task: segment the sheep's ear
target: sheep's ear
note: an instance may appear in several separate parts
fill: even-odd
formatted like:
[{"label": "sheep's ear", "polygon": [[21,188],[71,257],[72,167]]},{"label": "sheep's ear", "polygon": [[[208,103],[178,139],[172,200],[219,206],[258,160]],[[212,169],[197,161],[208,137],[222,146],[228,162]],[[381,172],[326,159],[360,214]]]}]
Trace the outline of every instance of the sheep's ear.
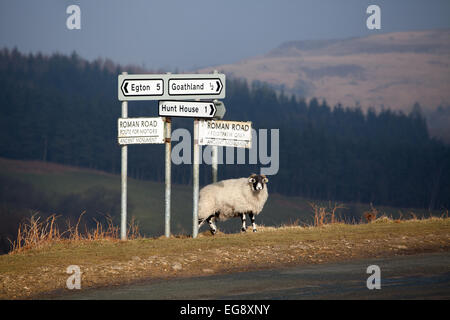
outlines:
[{"label": "sheep's ear", "polygon": [[255,175],[256,174],[252,174],[248,179],[248,182],[251,183],[255,183],[256,182]]},{"label": "sheep's ear", "polygon": [[264,175],[263,182],[267,184],[269,181],[269,179],[265,176]]}]

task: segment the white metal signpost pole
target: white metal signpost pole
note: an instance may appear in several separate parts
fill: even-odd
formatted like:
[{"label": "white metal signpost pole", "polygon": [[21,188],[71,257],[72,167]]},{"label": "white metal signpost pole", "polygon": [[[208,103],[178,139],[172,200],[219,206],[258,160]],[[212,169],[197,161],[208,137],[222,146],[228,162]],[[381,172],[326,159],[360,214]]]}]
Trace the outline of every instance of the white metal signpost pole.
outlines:
[{"label": "white metal signpost pole", "polygon": [[[212,165],[212,182],[215,183],[218,181],[218,146],[215,145],[213,146],[212,147],[211,161]],[[215,103],[218,100],[214,100]],[[215,73],[217,73],[216,70]]]},{"label": "white metal signpost pole", "polygon": [[165,132],[166,130],[165,139],[165,235],[167,238],[170,237],[170,221],[171,199],[171,118],[166,116],[165,121]]},{"label": "white metal signpost pole", "polygon": [[198,142],[199,136],[199,120],[195,118],[194,123],[194,133],[193,156],[194,159],[193,164],[193,238],[196,238],[198,234],[198,209],[199,187],[199,140]]},{"label": "white metal signpost pole", "polygon": [[[171,120],[170,116],[165,118],[165,237],[168,238],[170,237],[170,224],[171,202]],[[172,73],[168,72],[166,73],[169,75]]]},{"label": "white metal signpost pole", "polygon": [[212,179],[213,183],[216,183],[218,180],[218,146],[214,146],[216,145],[210,147],[212,147],[212,155],[211,153],[212,161]]},{"label": "white metal signpost pole", "polygon": [[[122,145],[121,150],[121,240],[127,240],[127,224],[126,226],[127,220],[127,145]],[[122,118],[128,118],[128,101],[122,101]],[[128,73],[124,72],[121,74],[125,75]]]},{"label": "white metal signpost pole", "polygon": [[[218,181],[218,146],[214,146],[216,145],[212,146],[212,155],[211,153],[212,160],[211,158],[212,166],[212,182],[215,183]],[[214,69],[213,73],[217,75],[218,71]],[[218,100],[214,100],[215,103]]]}]

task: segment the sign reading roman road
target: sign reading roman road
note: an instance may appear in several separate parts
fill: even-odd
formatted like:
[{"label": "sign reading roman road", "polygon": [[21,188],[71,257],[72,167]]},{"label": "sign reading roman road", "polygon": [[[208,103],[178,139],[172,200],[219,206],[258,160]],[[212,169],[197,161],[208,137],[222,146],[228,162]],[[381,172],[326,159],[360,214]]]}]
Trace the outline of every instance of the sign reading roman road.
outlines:
[{"label": "sign reading roman road", "polygon": [[215,118],[223,118],[225,111],[225,107],[223,103],[218,101],[214,102],[188,101],[159,101],[159,116],[170,117],[181,117],[204,118],[212,119]]},{"label": "sign reading roman road", "polygon": [[165,142],[164,129],[164,122],[162,118],[158,117],[151,118],[118,118],[118,140],[119,144],[123,145],[134,144],[161,144]]},{"label": "sign reading roman road", "polygon": [[225,98],[225,90],[226,80],[224,74],[216,73],[211,74],[133,74],[135,75],[122,74],[118,76],[118,98],[120,101],[143,100],[176,100],[217,99],[221,99]]},{"label": "sign reading roman road", "polygon": [[252,128],[252,123],[250,122],[229,121],[217,120],[201,120],[199,123],[199,145],[210,145],[234,147],[251,148]]}]

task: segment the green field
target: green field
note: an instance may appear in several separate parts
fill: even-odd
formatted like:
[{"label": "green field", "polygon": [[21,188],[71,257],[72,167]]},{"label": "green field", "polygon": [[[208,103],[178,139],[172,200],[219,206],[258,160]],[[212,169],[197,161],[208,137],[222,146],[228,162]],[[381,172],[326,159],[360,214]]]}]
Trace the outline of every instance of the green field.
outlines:
[{"label": "green field", "polygon": [[[0,158],[0,175],[29,184],[52,199],[73,194],[84,194],[93,188],[103,188],[110,191],[117,203],[120,203],[120,175],[109,174],[99,171],[59,165],[34,161],[20,161]],[[139,225],[141,234],[148,236],[159,236],[164,234],[164,184],[157,182],[128,179],[128,195],[129,209],[128,218],[135,217]],[[311,225],[313,221],[310,200],[298,197],[287,197],[277,194],[270,194],[270,182],[269,185],[269,198],[263,211],[257,218],[257,224],[268,226],[275,226],[296,224],[303,225]],[[172,185],[172,207],[171,228],[172,234],[192,234],[192,187],[184,185]],[[369,204],[347,203],[344,208],[337,211],[338,216],[347,222],[359,222],[364,211],[369,210]],[[427,216],[431,214],[425,210],[378,207],[379,212],[395,218],[402,214],[404,218],[412,217],[409,212],[413,211],[417,217]],[[221,231],[228,232],[238,232],[240,228],[240,219],[232,219],[225,222],[219,222],[218,226]],[[120,213],[117,207],[114,212],[108,212],[118,223]],[[316,203],[321,202],[324,206],[335,204],[327,201],[313,201]],[[55,212],[50,212],[60,214],[64,216],[64,212]],[[79,207],[80,214],[85,208]]]}]

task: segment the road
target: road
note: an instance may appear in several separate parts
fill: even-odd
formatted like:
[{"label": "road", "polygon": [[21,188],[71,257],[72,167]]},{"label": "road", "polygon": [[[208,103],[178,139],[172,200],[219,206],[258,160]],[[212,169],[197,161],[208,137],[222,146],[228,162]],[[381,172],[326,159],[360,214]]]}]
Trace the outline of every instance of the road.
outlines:
[{"label": "road", "polygon": [[[299,266],[287,269],[267,270],[171,280],[145,281],[141,283],[126,286],[84,290],[51,297],[53,299],[450,299],[450,252],[407,256],[399,256],[386,258],[356,260],[339,263]],[[365,273],[368,265],[379,265],[381,272],[381,290],[369,290],[366,285],[366,281],[370,274]]]}]

